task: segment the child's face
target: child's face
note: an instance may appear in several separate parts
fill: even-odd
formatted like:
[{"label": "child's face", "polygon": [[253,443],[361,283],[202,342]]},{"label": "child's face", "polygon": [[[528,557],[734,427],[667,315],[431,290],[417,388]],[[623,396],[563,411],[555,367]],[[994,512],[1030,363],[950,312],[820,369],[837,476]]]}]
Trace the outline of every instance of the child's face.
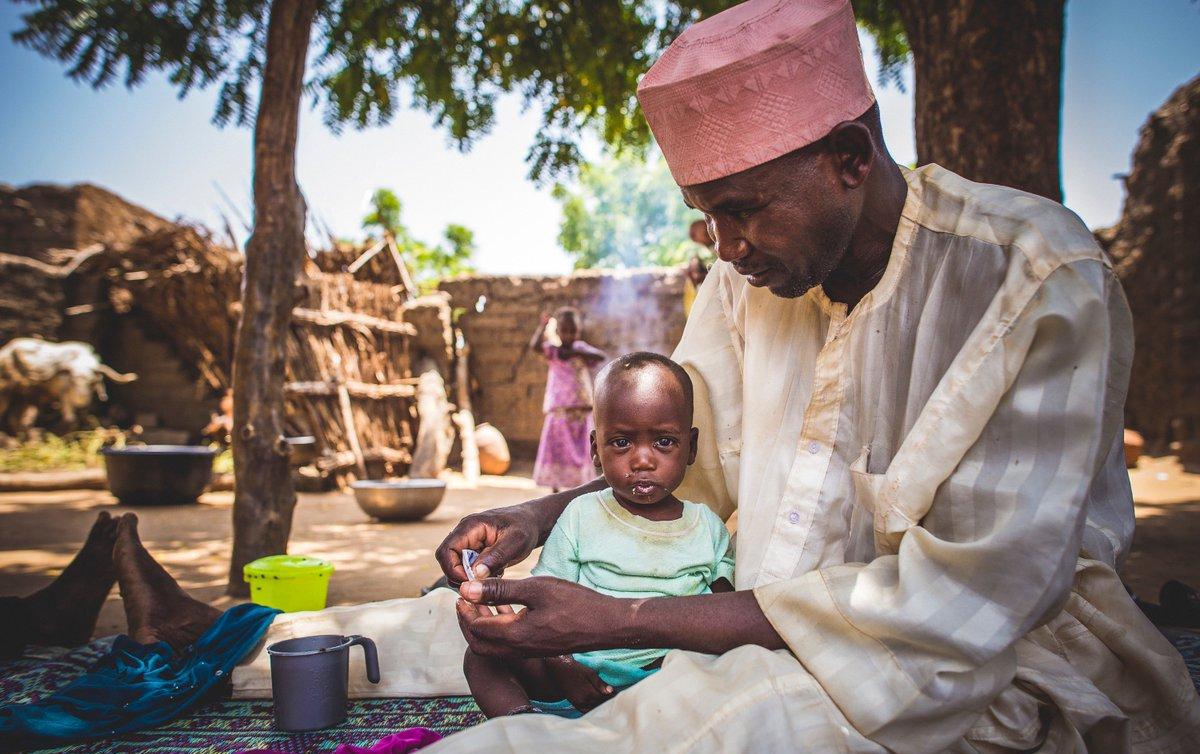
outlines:
[{"label": "child's face", "polygon": [[556,318],[557,324],[557,331],[559,338],[564,345],[568,345],[574,342],[578,337],[578,326],[574,317],[569,315]]},{"label": "child's face", "polygon": [[674,491],[682,481],[687,466],[695,460],[697,431],[691,424],[682,389],[666,369],[648,367],[621,377],[620,384],[608,386],[595,408],[596,428],[592,435],[592,458],[600,463],[606,481],[622,501],[636,505],[650,505],[660,502]]}]

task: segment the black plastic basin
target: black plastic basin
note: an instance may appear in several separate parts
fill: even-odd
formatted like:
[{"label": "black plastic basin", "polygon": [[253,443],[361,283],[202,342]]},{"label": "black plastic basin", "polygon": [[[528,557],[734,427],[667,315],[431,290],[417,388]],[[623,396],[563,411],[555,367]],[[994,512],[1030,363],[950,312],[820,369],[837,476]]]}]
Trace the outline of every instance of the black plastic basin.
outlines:
[{"label": "black plastic basin", "polygon": [[196,446],[149,445],[120,448],[107,448],[103,450],[109,489],[125,505],[170,505],[195,503],[211,480],[213,463],[216,451],[208,447]]}]

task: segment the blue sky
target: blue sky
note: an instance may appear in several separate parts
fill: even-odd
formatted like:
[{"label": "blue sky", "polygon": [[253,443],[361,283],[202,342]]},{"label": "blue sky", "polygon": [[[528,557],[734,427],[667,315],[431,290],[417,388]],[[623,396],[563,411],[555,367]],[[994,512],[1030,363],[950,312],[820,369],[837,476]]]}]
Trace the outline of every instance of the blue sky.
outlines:
[{"label": "blue sky", "polygon": [[[21,185],[32,182],[94,182],[168,217],[184,216],[216,225],[221,201],[217,184],[243,209],[250,205],[250,130],[211,126],[215,91],[198,91],[181,101],[159,76],[130,92],[119,85],[97,92],[66,79],[63,67],[11,42],[10,35],[19,25],[19,8],[0,0],[0,182]],[[525,155],[539,123],[535,113],[523,113],[516,97],[502,100],[496,127],[466,154],[459,153],[420,111],[402,111],[388,127],[333,135],[323,127],[318,113],[307,111],[302,119],[298,159],[299,180],[312,208],[341,235],[357,235],[367,196],[375,187],[391,186],[403,200],[406,223],[420,239],[436,240],[447,222],[463,223],[477,232],[477,264],[484,272],[560,272],[569,269],[569,259],[557,248],[558,203],[526,179]],[[1063,162],[1066,203],[1094,227],[1112,224],[1119,216],[1124,191],[1114,175],[1128,170],[1139,127],[1173,90],[1200,72],[1200,4],[1191,0],[1070,0],[1067,5],[1064,93]],[[887,140],[897,161],[914,161],[911,94],[888,88],[878,90]]]}]

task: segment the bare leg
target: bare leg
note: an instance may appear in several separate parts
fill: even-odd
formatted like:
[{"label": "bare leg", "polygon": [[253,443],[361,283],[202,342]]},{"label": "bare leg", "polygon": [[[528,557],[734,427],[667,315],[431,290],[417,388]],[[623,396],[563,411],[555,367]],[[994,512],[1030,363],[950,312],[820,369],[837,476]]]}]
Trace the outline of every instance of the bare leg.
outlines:
[{"label": "bare leg", "polygon": [[112,562],[112,553],[118,522],[106,512],[100,512],[82,547],[67,567],[50,585],[24,599],[7,599],[0,625],[0,657],[17,656],[27,644],[74,646],[87,642],[93,632],[99,612],[116,579],[116,572]]},{"label": "bare leg", "polygon": [[529,705],[531,697],[546,700],[554,700],[561,697],[545,669],[541,660],[534,659],[509,663],[493,658],[481,656],[468,649],[464,657],[464,672],[470,689],[479,707],[489,718],[507,715]]},{"label": "bare leg", "polygon": [[138,536],[136,516],[129,514],[120,520],[112,556],[127,618],[129,637],[140,643],[149,644],[164,640],[178,652],[193,643],[216,621],[222,612],[188,596],[178,584],[142,545]]}]

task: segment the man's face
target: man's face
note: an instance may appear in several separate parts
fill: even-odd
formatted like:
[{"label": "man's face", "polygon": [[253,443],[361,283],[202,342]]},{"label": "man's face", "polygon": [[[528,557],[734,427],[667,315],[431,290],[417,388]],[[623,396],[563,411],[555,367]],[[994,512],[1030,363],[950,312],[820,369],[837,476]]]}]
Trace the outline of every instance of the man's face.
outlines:
[{"label": "man's face", "polygon": [[837,158],[816,145],[728,177],[681,188],[686,204],[704,213],[720,259],[728,262],[755,287],[767,287],[776,297],[795,298],[823,282],[844,258],[861,212],[862,192],[848,189],[841,179]]}]

